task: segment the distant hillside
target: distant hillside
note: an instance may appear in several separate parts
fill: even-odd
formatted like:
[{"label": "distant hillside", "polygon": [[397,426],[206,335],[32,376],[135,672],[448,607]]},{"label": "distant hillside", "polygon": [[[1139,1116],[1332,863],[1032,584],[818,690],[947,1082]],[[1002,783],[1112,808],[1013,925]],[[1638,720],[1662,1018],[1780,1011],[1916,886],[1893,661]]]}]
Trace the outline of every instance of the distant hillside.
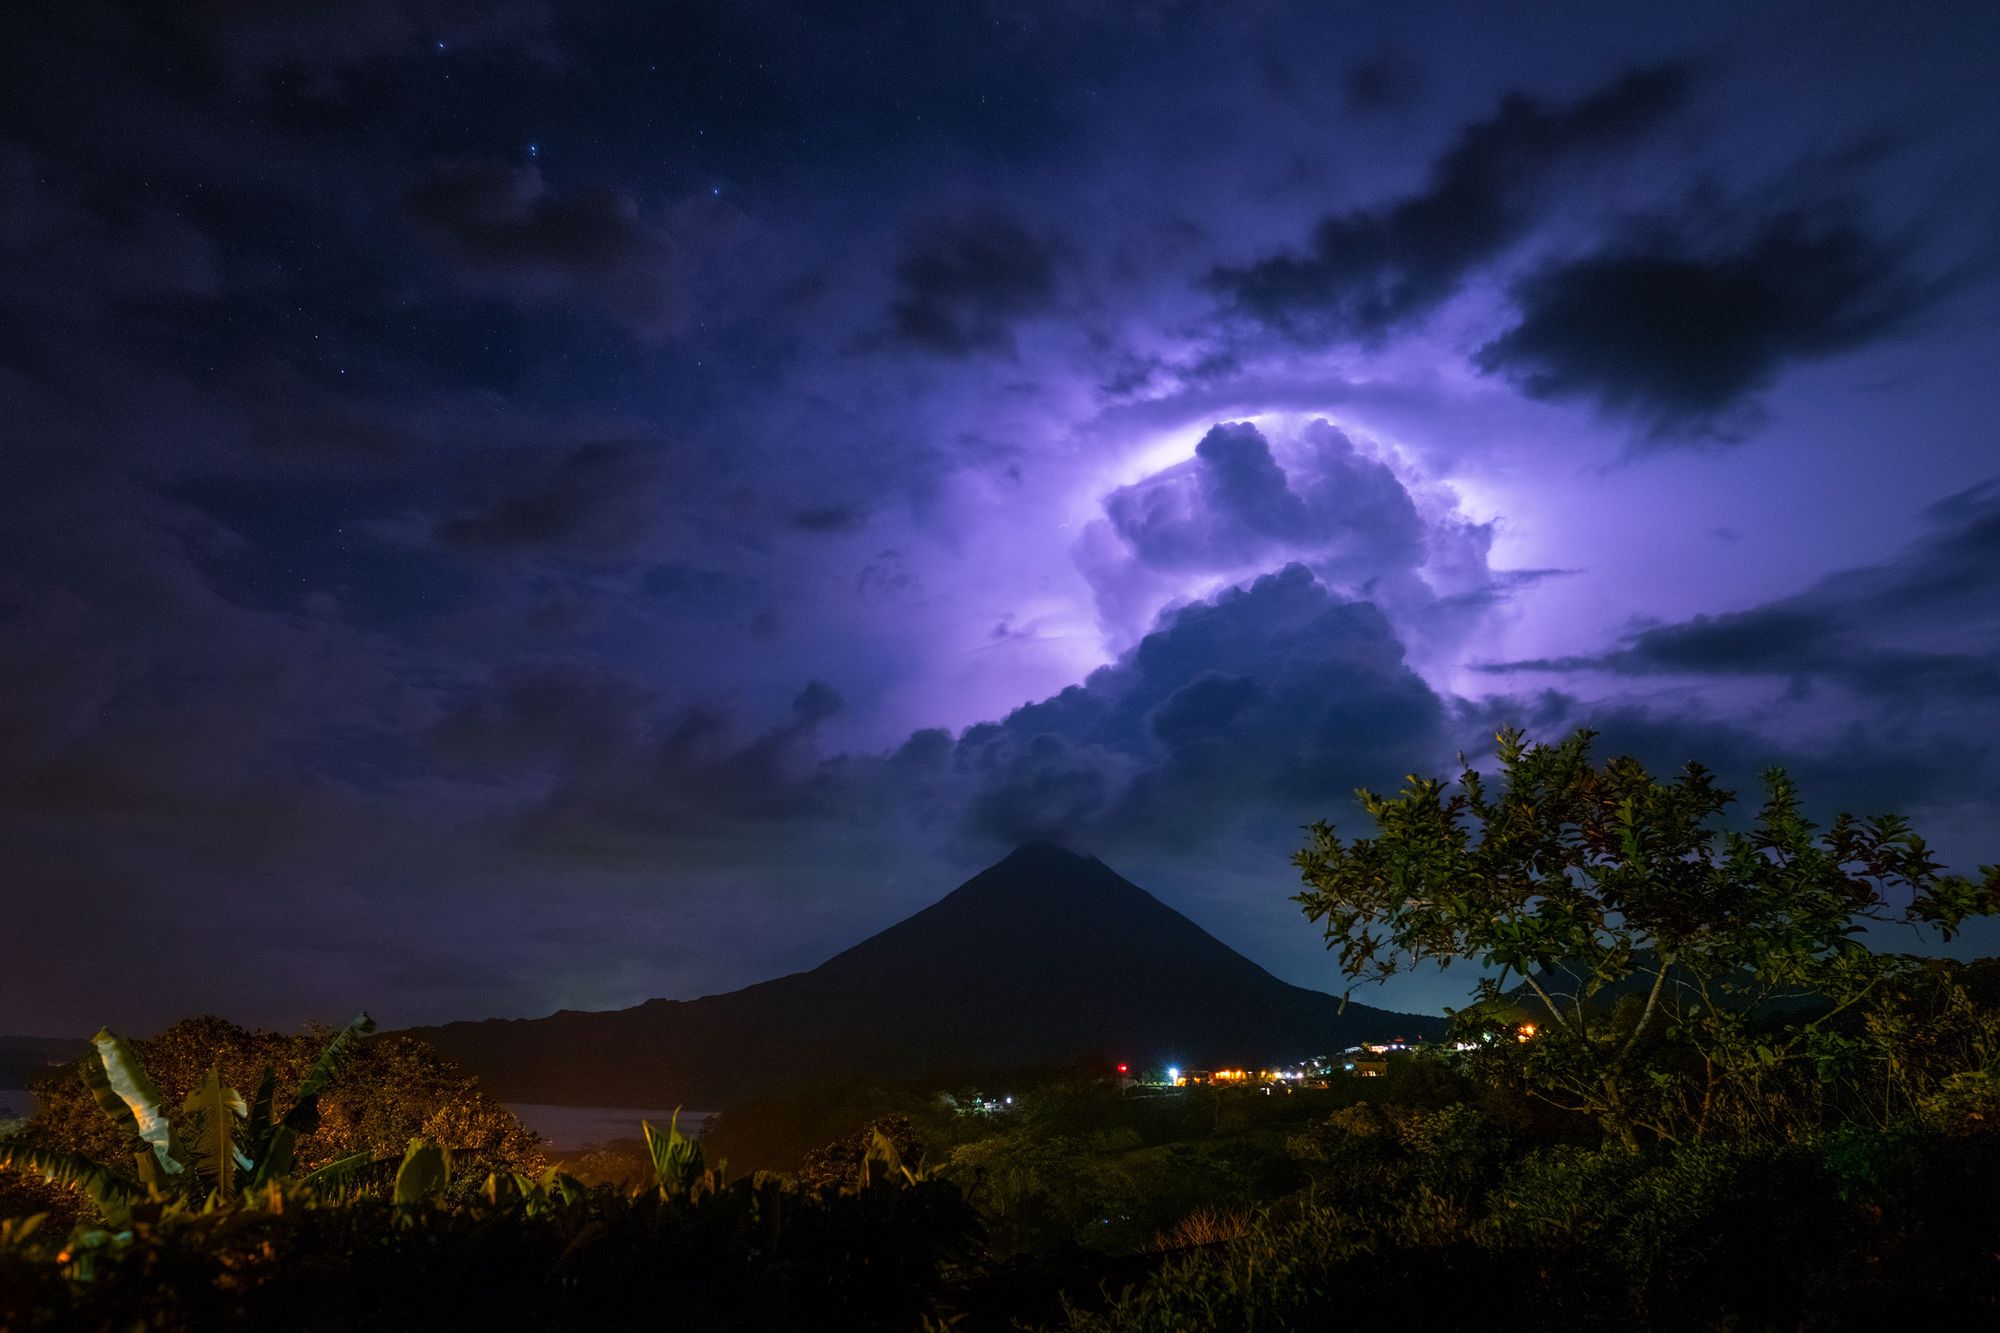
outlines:
[{"label": "distant hillside", "polygon": [[0,1088],[27,1090],[52,1071],[81,1058],[89,1049],[89,1042],[81,1038],[70,1039],[0,1035]]},{"label": "distant hillside", "polygon": [[1295,1060],[1371,1038],[1441,1035],[1444,1020],[1372,1009],[1282,982],[1095,859],[1045,844],[1023,847],[931,906],[809,971],[694,1001],[657,1000],[611,1012],[562,1011],[546,1018],[456,1023],[414,1031],[480,1074],[489,1089],[507,1100],[598,1105],[720,1107],[735,1099],[820,1079],[856,1075],[905,1078],[943,1070],[1012,1069],[1097,1059],[1184,1066]]}]

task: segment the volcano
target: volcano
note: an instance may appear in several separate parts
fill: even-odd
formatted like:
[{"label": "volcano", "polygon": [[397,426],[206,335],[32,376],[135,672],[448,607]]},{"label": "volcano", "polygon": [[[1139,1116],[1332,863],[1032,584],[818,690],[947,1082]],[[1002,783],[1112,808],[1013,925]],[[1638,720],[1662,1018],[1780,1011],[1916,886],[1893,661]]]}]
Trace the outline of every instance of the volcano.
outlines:
[{"label": "volcano", "polygon": [[614,1012],[562,1011],[540,1019],[468,1021],[413,1031],[479,1075],[490,1092],[509,1101],[615,1106],[723,1106],[734,1100],[825,1079],[864,1076],[892,1078],[1116,1061],[1142,1066],[1290,1063],[1366,1040],[1439,1036],[1444,1019],[1376,1010],[1281,981],[1101,862],[1055,845],[1025,845],[937,902],[808,971],[692,1001],[655,1000]]}]

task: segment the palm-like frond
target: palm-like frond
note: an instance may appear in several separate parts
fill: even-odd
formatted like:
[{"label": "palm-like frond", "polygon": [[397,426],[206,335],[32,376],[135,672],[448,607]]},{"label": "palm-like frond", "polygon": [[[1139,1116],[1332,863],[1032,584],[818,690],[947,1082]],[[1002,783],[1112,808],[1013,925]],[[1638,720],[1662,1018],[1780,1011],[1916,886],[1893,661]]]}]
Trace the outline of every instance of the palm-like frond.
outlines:
[{"label": "palm-like frond", "polygon": [[375,1021],[364,1010],[331,1040],[307,1075],[291,1108],[273,1128],[253,1170],[250,1184],[259,1185],[290,1172],[297,1137],[316,1128],[318,1121],[318,1098],[334,1080],[340,1068],[354,1052],[364,1038],[375,1030]]},{"label": "palm-like frond", "polygon": [[112,1223],[121,1224],[128,1215],[130,1203],[147,1195],[143,1185],[77,1153],[22,1144],[10,1139],[0,1142],[0,1166],[38,1173],[50,1182],[81,1189]]},{"label": "palm-like frond", "polygon": [[194,1162],[197,1170],[217,1191],[232,1195],[237,1169],[249,1169],[251,1162],[237,1147],[237,1124],[248,1116],[248,1108],[240,1093],[223,1085],[219,1068],[211,1067],[200,1086],[187,1097],[182,1109],[191,1115],[194,1132]]},{"label": "palm-like frond", "polygon": [[657,1183],[664,1189],[679,1191],[688,1189],[701,1176],[704,1164],[702,1151],[698,1143],[677,1131],[679,1108],[676,1109],[665,1133],[656,1130],[649,1122],[642,1121],[642,1130]]},{"label": "palm-like frond", "polygon": [[339,1158],[322,1166],[302,1177],[298,1184],[314,1192],[324,1194],[337,1194],[354,1187],[382,1160],[369,1151],[363,1151]]},{"label": "palm-like frond", "polygon": [[267,1065],[262,1072],[257,1089],[250,1101],[243,1138],[243,1151],[254,1162],[261,1163],[266,1155],[274,1126],[277,1074],[274,1067]]}]

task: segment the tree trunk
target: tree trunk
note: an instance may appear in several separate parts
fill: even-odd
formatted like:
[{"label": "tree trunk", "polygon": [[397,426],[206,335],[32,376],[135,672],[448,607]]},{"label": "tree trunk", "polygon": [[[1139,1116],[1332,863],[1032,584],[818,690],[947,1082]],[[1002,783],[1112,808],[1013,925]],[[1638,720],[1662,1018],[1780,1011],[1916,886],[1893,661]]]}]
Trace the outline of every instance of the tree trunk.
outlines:
[{"label": "tree trunk", "polygon": [[1641,1145],[1635,1128],[1625,1108],[1615,1076],[1607,1072],[1600,1081],[1604,1092],[1603,1104],[1604,1108],[1599,1117],[1602,1128],[1627,1152],[1637,1153]]}]

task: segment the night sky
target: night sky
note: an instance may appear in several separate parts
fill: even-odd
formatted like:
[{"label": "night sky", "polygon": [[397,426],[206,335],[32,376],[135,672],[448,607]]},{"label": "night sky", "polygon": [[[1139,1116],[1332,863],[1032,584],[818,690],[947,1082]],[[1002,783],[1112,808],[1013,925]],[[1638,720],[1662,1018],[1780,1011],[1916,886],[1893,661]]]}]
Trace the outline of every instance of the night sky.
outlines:
[{"label": "night sky", "polygon": [[[698,996],[809,965],[924,905],[1023,838],[1054,835],[1103,858],[1287,980],[1340,988],[1292,893],[1300,824],[1322,815],[1355,829],[1351,790],[1479,757],[1505,721],[1551,739],[1580,724],[1663,768],[1698,757],[1739,786],[1781,761],[1821,806],[1907,811],[1959,870],[2000,858],[2000,96],[2000,9],[1990,4],[1165,4],[533,3],[75,0],[6,6],[0,37],[0,1033],[146,1029],[194,1011],[282,1025],[371,1008],[389,1025]],[[1359,999],[1429,1008],[1465,993],[1458,969]]]}]

